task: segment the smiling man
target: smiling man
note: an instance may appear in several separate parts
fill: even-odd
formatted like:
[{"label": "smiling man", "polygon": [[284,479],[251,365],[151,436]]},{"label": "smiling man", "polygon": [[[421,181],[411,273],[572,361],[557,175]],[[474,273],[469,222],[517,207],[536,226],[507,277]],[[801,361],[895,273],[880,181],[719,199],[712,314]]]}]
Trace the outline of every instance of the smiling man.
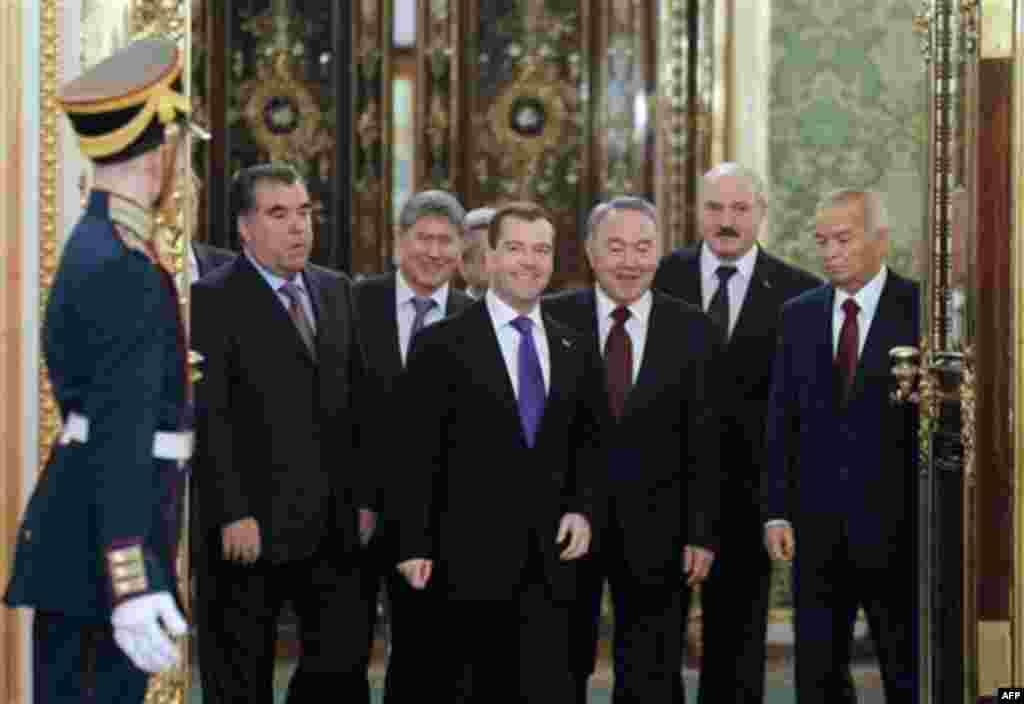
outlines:
[{"label": "smiling man", "polygon": [[582,333],[603,361],[606,397],[602,415],[603,465],[608,467],[607,520],[596,527],[598,551],[583,561],[573,620],[572,663],[578,704],[587,702],[587,679],[594,670],[603,583],[609,580],[615,616],[614,701],[618,703],[674,704],[682,701],[683,620],[692,586],[706,579],[717,549],[716,525],[720,479],[718,418],[713,396],[720,335],[700,309],[650,289],[662,248],[654,206],[638,197],[620,197],[596,206],[589,217],[586,244],[587,256],[596,279],[596,287],[554,296],[544,301],[545,312]]},{"label": "smiling man", "polygon": [[771,563],[763,548],[760,493],[764,443],[764,423],[780,309],[785,301],[821,283],[818,279],[773,257],[757,241],[768,216],[768,195],[758,174],[733,162],[718,165],[704,176],[699,195],[699,216],[703,242],[667,256],[659,267],[653,287],[702,308],[715,323],[724,342],[721,365],[732,372],[722,377],[713,392],[722,410],[722,505],[724,518],[719,529],[720,550],[702,590],[703,650],[698,701],[702,704],[761,704],[764,697],[766,631]]},{"label": "smiling man", "polygon": [[843,189],[824,196],[816,212],[815,244],[830,283],[798,297],[783,308],[768,416],[766,462],[765,544],[773,558],[794,561],[796,688],[800,704],[846,701],[848,645],[858,607],[865,610],[880,664],[886,703],[906,704],[916,701],[914,536],[916,524],[913,501],[917,452],[916,409],[890,402],[889,351],[896,346],[916,344],[919,332],[919,291],[917,285],[884,266],[890,230],[881,194],[870,190]]},{"label": "smiling man", "polygon": [[459,635],[446,646],[445,661],[420,688],[421,698],[487,704],[497,701],[564,702],[571,699],[567,644],[569,608],[576,595],[576,563],[589,549],[597,469],[592,449],[595,433],[592,393],[596,368],[586,345],[569,329],[540,313],[539,296],[550,280],[554,259],[554,227],[546,212],[532,203],[511,203],[500,208],[488,228],[490,287],[484,298],[457,315],[424,329],[413,342],[401,388],[399,427],[403,437],[399,461],[407,475],[392,497],[400,509],[398,568],[413,588],[433,591],[444,619],[443,630]]},{"label": "smiling man", "polygon": [[[421,681],[431,676],[434,651],[429,644],[436,630],[431,594],[412,589],[394,569],[396,545],[395,516],[379,502],[385,480],[384,473],[370,468],[379,467],[381,459],[395,456],[393,423],[395,391],[412,339],[420,330],[470,305],[472,298],[449,285],[462,248],[463,207],[453,195],[436,189],[414,194],[401,209],[396,244],[397,271],[365,278],[354,286],[355,311],[360,332],[360,354],[364,371],[358,391],[360,449],[366,483],[360,500],[364,539],[368,539],[378,513],[377,528],[369,549],[368,589],[375,594],[383,576],[388,596],[390,637],[384,699],[385,704],[398,704],[417,700]],[[387,479],[400,484],[406,468],[398,467]]]},{"label": "smiling man", "polygon": [[355,498],[362,470],[353,448],[352,392],[358,361],[351,318],[351,293],[347,277],[308,263],[313,241],[310,196],[294,168],[276,163],[244,168],[233,180],[231,195],[244,252],[192,286],[194,347],[206,357],[202,380],[197,386],[199,450],[194,476],[203,523],[204,580],[199,586],[205,614],[200,661],[205,696],[219,702],[243,701],[264,704],[273,702],[273,667],[278,617],[285,601],[291,601],[298,619],[302,655],[289,686],[288,703],[321,701],[327,689],[345,701],[368,702],[368,607],[363,586]]}]

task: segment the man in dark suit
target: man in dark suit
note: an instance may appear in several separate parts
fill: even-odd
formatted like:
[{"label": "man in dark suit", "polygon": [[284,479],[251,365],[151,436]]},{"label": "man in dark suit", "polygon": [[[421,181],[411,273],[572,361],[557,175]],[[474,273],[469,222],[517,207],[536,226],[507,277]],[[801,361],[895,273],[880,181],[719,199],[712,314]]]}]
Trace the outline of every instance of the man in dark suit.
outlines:
[{"label": "man in dark suit", "polygon": [[596,368],[588,346],[572,331],[540,312],[539,297],[552,274],[555,234],[549,215],[532,203],[511,203],[498,210],[490,226],[488,262],[492,278],[488,294],[465,311],[423,330],[415,339],[401,384],[404,484],[392,488],[401,497],[398,568],[414,588],[436,590],[444,599],[445,632],[457,635],[446,642],[448,664],[438,673],[435,699],[448,702],[566,702],[573,696],[568,661],[568,609],[575,596],[576,560],[587,552],[595,500],[594,411],[591,391]]},{"label": "man in dark suit", "polygon": [[[360,280],[353,288],[356,318],[360,333],[360,353],[364,371],[358,394],[360,447],[365,468],[379,467],[379,458],[394,455],[395,383],[402,371],[412,337],[425,327],[468,306],[473,299],[449,285],[461,252],[461,232],[465,211],[456,198],[447,192],[432,190],[414,194],[404,206],[399,217],[399,232],[396,242],[397,271]],[[436,610],[423,593],[412,589],[395,569],[397,530],[391,510],[381,505],[383,473],[364,472],[368,489],[362,503],[364,537],[368,538],[377,516],[377,531],[371,546],[372,568],[366,571],[370,590],[374,592],[383,572],[388,597],[390,636],[384,700],[389,704],[419,700],[422,683],[432,676],[432,644],[437,632],[433,618]],[[407,468],[399,467],[394,476],[397,482]]]},{"label": "man in dark suit", "polygon": [[720,335],[700,309],[649,289],[661,254],[654,206],[639,197],[620,197],[595,207],[589,218],[585,251],[597,281],[596,287],[557,295],[544,301],[544,311],[584,335],[596,356],[603,356],[606,399],[601,428],[609,474],[606,519],[595,530],[595,551],[583,561],[573,627],[576,703],[587,702],[587,679],[594,669],[603,583],[608,577],[614,606],[614,703],[675,704],[685,699],[680,667],[683,650],[683,621],[689,602],[690,587],[706,578],[717,550],[715,532],[719,498],[719,434],[714,395]]},{"label": "man in dark suit", "polygon": [[288,691],[288,702],[321,701],[325,690],[346,701],[367,702],[368,610],[362,580],[355,494],[360,470],[353,448],[351,393],[358,359],[351,321],[351,291],[345,276],[307,264],[312,245],[311,202],[303,181],[289,165],[264,164],[243,169],[236,175],[231,191],[244,253],[192,286],[194,346],[206,358],[199,393],[199,457],[195,472],[211,578],[206,582],[209,623],[200,637],[213,645],[200,653],[215,661],[200,661],[200,669],[218,673],[217,681],[203,684],[217,689],[217,701],[271,702],[277,619],[284,601],[290,600],[299,622],[302,654]]},{"label": "man in dark suit", "polygon": [[800,704],[835,701],[845,686],[849,636],[858,607],[864,608],[879,658],[886,700],[891,704],[917,701],[914,654],[914,539],[916,524],[913,507],[917,445],[914,409],[890,402],[889,350],[895,346],[916,344],[919,333],[919,294],[917,284],[894,273],[884,265],[889,229],[881,195],[869,190],[845,189],[825,195],[817,210],[815,240],[829,284],[802,295],[784,306],[768,414],[766,461],[765,544],[772,557],[794,561],[796,624],[796,688]]},{"label": "man in dark suit", "polygon": [[720,548],[709,576],[701,588],[703,647],[699,694],[700,704],[761,704],[764,694],[767,617],[771,564],[763,549],[760,513],[760,489],[764,444],[764,424],[780,307],[787,300],[821,283],[816,278],[775,258],[756,242],[767,213],[767,201],[761,179],[753,172],[734,163],[722,163],[704,175],[699,196],[702,243],[679,251],[664,259],[654,279],[654,287],[705,309],[719,328],[724,345],[721,368],[728,370],[712,393],[722,411],[722,507],[724,517],[719,532]]},{"label": "man in dark suit", "polygon": [[[67,239],[46,308],[41,343],[64,425],[22,518],[9,585],[3,599],[9,607],[34,607],[32,662],[34,700],[48,704],[142,702],[149,674],[171,668],[181,657],[172,639],[188,629],[176,602],[175,558],[183,465],[191,453],[191,433],[186,430],[185,330],[171,273],[173,262],[152,224],[179,149],[169,127],[183,119],[188,103],[181,94],[182,54],[170,40],[149,39],[130,44],[61,88],[58,100],[79,137],[79,148],[95,164],[94,183],[85,212]],[[170,107],[167,113],[148,109],[157,101]]]},{"label": "man in dark suit", "polygon": [[194,282],[220,266],[234,260],[236,255],[232,251],[197,242],[191,242],[191,249],[189,263],[190,281]]}]

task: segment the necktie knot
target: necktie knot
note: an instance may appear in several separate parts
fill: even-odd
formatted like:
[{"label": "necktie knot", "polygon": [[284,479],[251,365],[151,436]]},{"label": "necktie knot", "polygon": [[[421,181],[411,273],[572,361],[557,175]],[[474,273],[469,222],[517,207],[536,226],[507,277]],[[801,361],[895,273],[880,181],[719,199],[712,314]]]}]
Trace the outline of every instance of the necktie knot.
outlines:
[{"label": "necktie knot", "polygon": [[613,310],[611,316],[616,325],[624,325],[631,315],[630,310],[625,306],[619,306]]},{"label": "necktie knot", "polygon": [[432,309],[437,306],[437,302],[433,298],[427,297],[416,296],[411,299],[412,304],[418,316],[426,315]]},{"label": "necktie knot", "polygon": [[533,321],[529,318],[525,316],[519,316],[511,321],[511,325],[516,328],[519,333],[524,336],[531,334],[532,331]]},{"label": "necktie knot", "polygon": [[726,285],[729,280],[738,270],[736,266],[730,265],[720,265],[715,272],[721,283],[720,285]]},{"label": "necktie knot", "polygon": [[298,287],[293,281],[287,281],[278,290],[287,297],[292,305],[297,305],[301,304],[300,292]]},{"label": "necktie knot", "polygon": [[316,359],[315,333],[301,301],[300,288],[292,281],[288,281],[279,287],[278,291],[288,299],[288,313],[296,327],[300,337],[313,358]]},{"label": "necktie knot", "polygon": [[842,308],[846,316],[855,316],[859,313],[860,307],[857,303],[853,298],[849,298],[842,303]]}]

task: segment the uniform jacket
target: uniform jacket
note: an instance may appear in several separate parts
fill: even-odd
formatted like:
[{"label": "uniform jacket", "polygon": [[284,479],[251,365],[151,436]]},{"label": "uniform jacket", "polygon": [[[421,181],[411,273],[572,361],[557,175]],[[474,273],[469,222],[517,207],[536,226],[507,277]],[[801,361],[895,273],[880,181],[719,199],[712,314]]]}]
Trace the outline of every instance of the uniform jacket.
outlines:
[{"label": "uniform jacket", "polygon": [[31,498],[19,530],[13,573],[4,601],[10,606],[28,606],[87,619],[109,620],[113,599],[104,556],[109,549],[139,545],[144,549],[148,591],[174,591],[173,555],[176,538],[181,476],[176,462],[153,458],[154,432],[181,430],[186,397],[184,345],[176,294],[168,276],[143,254],[127,247],[117,234],[109,213],[109,195],[102,191],[92,191],[86,211],[66,243],[46,308],[42,337],[43,351],[57,404],[64,419],[73,411],[90,421],[87,442],[56,443]]}]

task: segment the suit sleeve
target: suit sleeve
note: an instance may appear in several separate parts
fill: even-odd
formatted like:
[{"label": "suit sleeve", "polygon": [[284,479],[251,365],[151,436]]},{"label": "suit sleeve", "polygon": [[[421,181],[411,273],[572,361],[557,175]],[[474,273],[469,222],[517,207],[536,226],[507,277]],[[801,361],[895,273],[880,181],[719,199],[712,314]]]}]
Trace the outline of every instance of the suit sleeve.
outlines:
[{"label": "suit sleeve", "polygon": [[381,477],[375,457],[372,440],[373,410],[380,399],[374,399],[369,389],[368,363],[362,337],[364,324],[360,315],[359,290],[355,285],[348,288],[350,304],[348,308],[352,340],[349,363],[349,374],[352,399],[350,416],[351,440],[354,457],[358,458],[357,465],[360,469],[353,492],[353,500],[357,508],[369,508],[379,512],[379,498],[382,488]]},{"label": "suit sleeve", "polygon": [[204,511],[216,511],[215,515],[206,514],[212,521],[208,528],[220,527],[255,514],[244,488],[243,467],[238,466],[234,444],[234,431],[231,419],[236,411],[232,407],[231,388],[237,362],[236,344],[228,322],[233,314],[227,301],[228,294],[224,288],[205,285],[192,286],[192,345],[203,357],[202,378],[196,386],[200,459],[198,470],[204,474],[196,480],[201,489]]},{"label": "suit sleeve", "polygon": [[593,529],[603,521],[601,508],[608,488],[604,479],[607,475],[605,454],[601,450],[599,405],[604,403],[604,384],[602,368],[595,354],[589,351],[590,346],[581,344],[586,350],[583,360],[584,365],[578,397],[577,408],[571,430],[571,445],[576,451],[570,481],[566,483],[565,512],[582,514],[588,517]]},{"label": "suit sleeve", "polygon": [[693,406],[686,415],[689,426],[684,437],[687,445],[681,456],[688,459],[688,482],[686,488],[687,511],[684,516],[684,534],[688,544],[699,546],[717,553],[723,472],[721,465],[721,442],[720,411],[714,389],[721,389],[725,379],[720,379],[722,356],[717,334],[708,318],[701,316],[694,321],[700,330],[691,342],[695,347],[695,368],[692,400]]},{"label": "suit sleeve", "polygon": [[162,485],[160,473],[165,468],[153,458],[153,438],[156,431],[166,366],[178,362],[166,353],[173,348],[153,322],[166,320],[176,302],[152,264],[140,257],[131,255],[119,259],[93,275],[77,293],[77,308],[90,339],[83,347],[96,353],[92,387],[83,400],[82,412],[89,420],[88,442],[84,446],[95,475],[96,530],[100,548],[107,557],[108,574],[113,574],[112,562],[125,558],[143,572],[145,586],[122,594],[110,584],[115,601],[147,591],[169,591],[173,578],[143,546],[156,523]]},{"label": "suit sleeve", "polygon": [[796,430],[799,422],[792,366],[792,332],[789,323],[792,316],[784,307],[780,327],[780,332],[772,376],[772,381],[767,410],[765,452],[762,509],[764,521],[781,519],[790,520],[790,493],[791,471],[796,451]]},{"label": "suit sleeve", "polygon": [[450,356],[436,326],[430,326],[417,335],[409,351],[405,373],[399,376],[396,389],[397,406],[401,420],[398,426],[407,435],[397,448],[400,461],[392,463],[395,469],[388,479],[389,506],[394,506],[398,524],[398,562],[415,558],[433,558],[437,489],[444,476],[446,461],[447,435],[447,419],[451,403],[450,372]]}]

